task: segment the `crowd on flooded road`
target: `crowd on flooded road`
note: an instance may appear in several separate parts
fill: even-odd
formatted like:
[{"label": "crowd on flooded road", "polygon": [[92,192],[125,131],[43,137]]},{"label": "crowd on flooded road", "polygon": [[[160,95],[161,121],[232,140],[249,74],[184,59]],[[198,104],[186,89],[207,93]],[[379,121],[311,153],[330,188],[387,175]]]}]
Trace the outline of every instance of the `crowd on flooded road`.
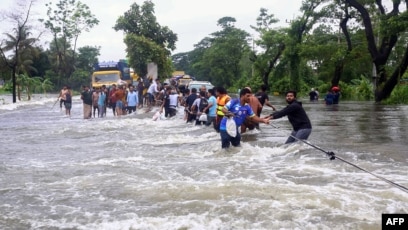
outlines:
[{"label": "crowd on flooded road", "polygon": [[[266,91],[267,87],[263,86],[254,94],[249,86],[240,90],[238,98],[231,98],[226,89],[220,86],[208,90],[204,84],[198,89],[180,89],[174,84],[161,83],[159,79],[151,79],[147,85],[141,78],[136,85],[114,84],[108,87],[104,85],[99,88],[92,89],[88,86],[84,86],[80,96],[83,103],[83,118],[86,119],[106,117],[107,110],[111,109],[114,117],[133,113],[142,108],[147,112],[151,111],[154,106],[159,108],[153,119],[161,115],[167,118],[174,117],[180,106],[184,107],[184,114],[183,118],[186,123],[192,123],[199,125],[212,126],[216,132],[220,133],[222,148],[240,145],[241,135],[248,130],[259,129],[259,123],[269,124],[270,120],[287,116],[293,127],[293,131],[285,143],[291,143],[299,139],[307,139],[311,132],[312,128],[310,121],[301,103],[296,100],[296,91],[289,91],[285,94],[288,106],[280,111],[275,111],[276,109],[270,102]],[[72,104],[72,90],[68,87],[64,86],[59,95],[60,107],[65,106],[67,116],[70,116],[70,111]],[[275,112],[268,116],[261,118],[261,113],[264,106],[270,106]]]}]

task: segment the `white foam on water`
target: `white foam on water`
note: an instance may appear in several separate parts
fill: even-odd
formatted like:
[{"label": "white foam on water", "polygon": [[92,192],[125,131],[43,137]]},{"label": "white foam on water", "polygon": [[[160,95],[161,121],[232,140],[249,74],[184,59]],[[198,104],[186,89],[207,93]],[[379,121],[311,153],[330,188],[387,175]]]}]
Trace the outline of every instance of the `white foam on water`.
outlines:
[{"label": "white foam on water", "polygon": [[1,101],[0,102],[0,110],[15,110],[20,107],[26,106],[39,105],[45,105],[49,104],[51,106],[56,101],[57,97],[54,95],[45,95],[35,94],[34,96],[33,94],[31,100],[26,100],[26,98],[20,101],[18,99],[15,104],[12,101],[12,96],[10,95],[0,95],[0,99],[5,99]]},{"label": "white foam on water", "polygon": [[[62,229],[248,229],[380,229],[382,213],[408,213],[408,197],[406,193],[365,172],[338,160],[330,161],[325,153],[303,143],[284,145],[289,131],[263,129],[248,132],[240,147],[232,147],[227,150],[221,149],[220,136],[212,128],[187,124],[182,119],[182,112],[173,119],[152,121],[153,111],[147,114],[140,110],[137,114],[120,117],[95,118],[89,121],[82,119],[81,105],[79,101],[74,106],[73,120],[58,115],[54,110],[47,117],[46,110],[37,109],[39,121],[28,123],[22,128],[11,125],[10,131],[16,136],[6,136],[4,140],[9,140],[0,165],[0,171],[8,180],[0,191],[3,202],[0,207],[4,212],[4,220],[8,220],[18,228],[45,229],[51,228]],[[404,161],[391,161],[387,155],[376,152],[355,150],[343,151],[339,146],[335,154],[376,174],[406,186],[408,166]],[[17,115],[21,107],[13,111]]]}]

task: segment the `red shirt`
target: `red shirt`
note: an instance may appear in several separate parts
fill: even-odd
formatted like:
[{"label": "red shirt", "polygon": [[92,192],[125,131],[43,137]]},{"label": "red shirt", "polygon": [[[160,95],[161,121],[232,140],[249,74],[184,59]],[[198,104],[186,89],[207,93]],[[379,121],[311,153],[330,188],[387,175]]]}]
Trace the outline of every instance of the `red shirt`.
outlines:
[{"label": "red shirt", "polygon": [[113,90],[113,88],[109,93],[109,97],[110,103],[116,103],[118,99],[115,97],[115,93],[117,90],[118,89]]}]

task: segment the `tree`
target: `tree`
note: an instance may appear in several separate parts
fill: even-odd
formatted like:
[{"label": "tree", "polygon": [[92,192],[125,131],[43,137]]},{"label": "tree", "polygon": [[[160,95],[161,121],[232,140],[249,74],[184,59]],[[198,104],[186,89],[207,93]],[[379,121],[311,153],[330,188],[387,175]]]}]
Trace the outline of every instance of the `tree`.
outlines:
[{"label": "tree", "polygon": [[349,12],[349,8],[348,4],[344,4],[342,8],[343,12],[339,13],[340,17],[340,28],[342,32],[344,35],[346,41],[347,47],[345,50],[341,50],[340,53],[341,57],[337,58],[336,58],[334,75],[331,82],[333,87],[339,85],[339,82],[342,76],[346,60],[352,51],[353,48],[350,35],[347,24],[351,18],[351,16]]},{"label": "tree", "polygon": [[39,21],[44,22],[45,27],[50,30],[53,35],[53,44],[54,46],[52,50],[57,69],[55,72],[64,78],[70,78],[71,74],[75,71],[75,67],[76,47],[77,41],[81,33],[89,30],[99,23],[99,21],[91,12],[87,5],[75,0],[60,0],[56,5],[56,9],[53,9],[52,1],[46,5],[48,9],[47,13],[48,19]]},{"label": "tree", "polygon": [[33,63],[32,65],[35,69],[35,71],[30,71],[29,75],[32,76],[38,76],[42,78],[45,78],[46,72],[48,70],[51,68],[51,64],[48,57],[48,52],[43,50],[43,48],[41,47],[37,47],[38,56],[37,54],[33,59]]},{"label": "tree", "polygon": [[76,67],[84,70],[88,70],[90,73],[93,69],[93,65],[98,62],[98,57],[100,54],[100,47],[85,46],[78,49],[79,52],[77,60]]},{"label": "tree", "polygon": [[154,12],[154,4],[150,1],[145,1],[141,7],[137,3],[133,3],[128,11],[118,18],[114,27],[113,28],[117,31],[123,30],[126,33],[124,41],[127,47],[126,51],[127,51],[129,59],[129,63],[135,70],[139,76],[145,76],[147,73],[147,63],[154,62],[157,64],[159,72],[159,76],[167,76],[172,71],[170,59],[169,59],[171,51],[175,49],[175,44],[177,40],[177,35],[170,30],[167,26],[160,26],[157,22]]},{"label": "tree", "polygon": [[181,70],[185,72],[186,73],[191,74],[193,73],[192,66],[192,62],[193,52],[191,51],[189,52],[185,52],[176,54],[171,56],[172,63],[175,70]]},{"label": "tree", "polygon": [[211,81],[210,69],[206,64],[203,59],[205,53],[207,49],[211,48],[212,41],[213,39],[209,37],[204,37],[201,41],[194,45],[195,49],[190,52],[189,52],[188,56],[190,67],[188,73],[194,76],[198,79]]},{"label": "tree", "polygon": [[161,46],[147,38],[143,36],[139,36],[132,34],[127,34],[124,41],[127,45],[126,51],[127,51],[130,62],[130,66],[134,67],[139,76],[146,76],[147,72],[147,63],[153,62],[157,64],[158,68],[158,72],[159,76],[168,76],[171,71],[171,63],[168,62],[169,58],[169,53]]},{"label": "tree", "polygon": [[234,24],[236,20],[231,17],[222,17],[217,22],[222,29],[211,34],[211,37],[203,39],[196,47],[197,50],[196,55],[201,58],[194,60],[193,65],[195,72],[199,73],[201,79],[211,81],[214,85],[231,86],[238,81],[241,77],[249,77],[247,76],[243,76],[244,73],[241,67],[241,61],[249,51],[248,40],[249,35],[246,31],[236,28]]},{"label": "tree", "polygon": [[[408,45],[405,39],[401,39],[407,31],[408,27],[408,14],[407,7],[405,7],[405,11],[401,12],[400,11],[401,0],[393,0],[392,3],[391,11],[386,12],[386,8],[381,0],[375,0],[366,1],[366,5],[354,0],[343,0],[359,12],[365,32],[368,49],[375,67],[376,73],[374,77],[376,86],[375,91],[375,101],[380,102],[390,96],[393,89],[398,84],[399,80],[406,70],[408,65]],[[404,53],[399,60],[394,60],[394,64],[389,62],[393,52],[395,52],[395,48],[398,43],[402,43],[405,50]],[[374,34],[375,28],[373,25],[373,20],[377,20],[377,23],[380,27],[379,31],[377,35]],[[386,66],[392,66],[391,75],[390,76]]]},{"label": "tree", "polygon": [[18,99],[21,100],[21,95],[23,91],[25,91],[27,96],[27,100],[31,100],[31,96],[33,91],[35,91],[36,87],[40,86],[41,84],[41,78],[37,77],[31,77],[26,74],[19,74],[16,79]]},{"label": "tree", "polygon": [[[21,58],[24,58],[23,54],[27,54],[26,49],[31,49],[33,44],[38,40],[34,38],[29,38],[29,30],[28,23],[31,10],[34,0],[29,2],[28,7],[26,12],[21,14],[17,11],[10,14],[9,18],[16,24],[14,28],[14,35],[6,34],[9,40],[1,41],[0,48],[0,54],[3,61],[11,70],[12,78],[12,99],[13,103],[16,103],[16,97],[17,75],[20,74],[20,70],[26,66],[31,64],[29,63],[23,63]],[[6,55],[7,52],[12,52],[10,59]]]},{"label": "tree", "polygon": [[301,83],[300,66],[302,61],[300,54],[304,34],[308,32],[311,29],[319,15],[314,13],[315,9],[322,3],[326,0],[310,0],[308,1],[304,1],[301,8],[303,12],[302,16],[292,21],[290,27],[287,32],[288,35],[287,46],[285,50],[285,55],[289,63],[290,81],[290,88],[299,91],[301,88]]},{"label": "tree", "polygon": [[269,77],[274,67],[280,59],[286,46],[285,43],[287,37],[284,29],[274,29],[270,27],[279,20],[275,18],[273,14],[268,14],[268,10],[264,8],[260,8],[260,14],[257,19],[257,26],[252,26],[250,27],[259,33],[260,40],[255,40],[256,45],[261,47],[262,51],[257,54],[253,49],[253,54],[250,61],[253,61],[255,70],[260,74],[263,84],[269,87]]},{"label": "tree", "polygon": [[41,89],[43,92],[45,96],[46,92],[52,89],[53,89],[53,84],[50,79],[47,78],[45,79],[41,82]]}]

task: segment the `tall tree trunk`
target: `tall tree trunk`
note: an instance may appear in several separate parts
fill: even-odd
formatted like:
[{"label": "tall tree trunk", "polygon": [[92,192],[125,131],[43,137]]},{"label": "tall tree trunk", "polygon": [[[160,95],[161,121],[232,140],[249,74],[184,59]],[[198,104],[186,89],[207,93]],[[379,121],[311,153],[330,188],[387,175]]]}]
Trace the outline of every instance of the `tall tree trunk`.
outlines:
[{"label": "tall tree trunk", "polygon": [[[377,72],[377,76],[373,76],[375,79],[375,101],[380,102],[390,96],[392,91],[398,83],[399,76],[403,75],[402,69],[407,69],[402,66],[407,60],[403,60],[388,80],[387,72],[385,67],[390,55],[398,40],[399,31],[387,31],[390,33],[385,33],[379,34],[382,36],[379,48],[377,48],[376,41],[373,31],[373,28],[370,15],[363,5],[356,0],[344,0],[357,10],[362,18],[365,29],[366,38],[368,45],[368,49],[374,64]],[[380,16],[386,20],[392,16],[398,16],[400,1],[394,1],[392,11],[387,15],[381,1],[382,0],[377,0],[376,4],[379,10]],[[381,38],[377,38],[379,42]]]},{"label": "tall tree trunk", "polygon": [[302,42],[304,33],[310,29],[315,19],[313,17],[313,11],[323,2],[317,1],[304,1],[301,7],[305,9],[302,17],[298,20],[295,20],[292,24],[290,29],[288,33],[291,38],[292,38],[291,51],[288,56],[290,69],[290,80],[291,80],[290,84],[292,88],[297,91],[301,89],[301,80],[299,68],[301,60],[299,49],[299,47]]},{"label": "tall tree trunk", "polygon": [[395,86],[397,85],[400,78],[406,71],[408,66],[408,44],[406,47],[404,56],[401,62],[392,74],[388,81],[384,83],[383,89],[380,91],[376,91],[375,98],[377,102],[381,101],[389,97],[391,94]]},{"label": "tall tree trunk", "polygon": [[332,86],[338,86],[341,78],[342,77],[345,64],[345,61],[348,55],[351,53],[352,49],[352,45],[350,35],[347,28],[347,24],[349,19],[351,18],[349,14],[348,8],[348,4],[346,3],[344,10],[344,19],[343,17],[340,23],[340,27],[345,37],[345,38],[347,45],[347,51],[344,57],[340,60],[336,62],[335,67],[334,75],[331,82]]},{"label": "tall tree trunk", "polygon": [[333,88],[334,85],[335,86],[339,85],[339,82],[343,73],[344,65],[344,59],[337,61],[335,65],[334,75],[331,82]]},{"label": "tall tree trunk", "polygon": [[267,86],[267,90],[269,90],[269,76],[273,69],[275,65],[278,60],[282,55],[284,50],[285,50],[285,44],[281,44],[279,47],[278,53],[276,54],[272,60],[268,62],[268,65],[266,71],[263,72],[262,76],[262,80],[265,86]]},{"label": "tall tree trunk", "polygon": [[18,100],[21,101],[21,90],[20,85],[17,85],[16,88],[17,88],[17,92]]},{"label": "tall tree trunk", "polygon": [[26,85],[27,99],[29,102],[31,99],[31,92],[28,85],[27,87]]}]

